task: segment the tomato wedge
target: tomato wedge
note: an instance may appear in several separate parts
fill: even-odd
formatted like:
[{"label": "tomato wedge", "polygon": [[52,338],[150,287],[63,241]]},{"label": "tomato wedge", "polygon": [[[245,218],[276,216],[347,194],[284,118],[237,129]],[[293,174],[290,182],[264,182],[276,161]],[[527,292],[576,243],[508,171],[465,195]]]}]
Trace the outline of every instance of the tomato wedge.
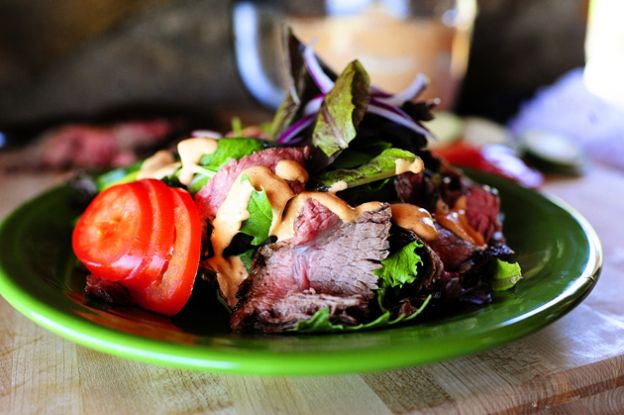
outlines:
[{"label": "tomato wedge", "polygon": [[175,241],[173,247],[173,252],[167,268],[160,278],[154,279],[145,288],[128,287],[134,301],[140,306],[148,310],[169,316],[177,314],[186,304],[191,294],[199,264],[201,248],[201,223],[196,206],[188,193],[180,189],[171,188],[174,202]]},{"label": "tomato wedge", "polygon": [[130,183],[111,187],[98,194],[79,219],[74,229],[72,237],[72,244],[74,252],[80,261],[95,275],[100,278],[112,281],[118,281],[127,277],[144,259],[149,244],[153,218],[152,209],[146,187],[136,183]]},{"label": "tomato wedge", "polygon": [[141,186],[145,187],[148,193],[153,215],[151,237],[147,249],[146,254],[141,264],[134,269],[127,278],[123,280],[123,284],[127,286],[131,286],[139,288],[147,286],[150,282],[161,277],[167,266],[172,254],[175,238],[174,215],[174,196],[172,191],[166,184],[159,180],[153,179],[143,179],[138,182]]}]

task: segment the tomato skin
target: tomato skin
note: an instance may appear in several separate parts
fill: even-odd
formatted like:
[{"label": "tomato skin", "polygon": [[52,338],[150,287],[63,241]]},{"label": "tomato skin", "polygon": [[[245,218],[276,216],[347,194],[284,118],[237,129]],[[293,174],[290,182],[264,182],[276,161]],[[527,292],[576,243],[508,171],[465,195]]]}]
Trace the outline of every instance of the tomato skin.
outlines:
[{"label": "tomato skin", "polygon": [[100,278],[111,281],[118,281],[124,279],[143,261],[149,241],[153,218],[152,209],[146,189],[137,183],[131,183],[111,187],[98,194],[79,219],[72,234],[72,247],[78,259],[95,275]]},{"label": "tomato skin", "polygon": [[201,223],[196,206],[188,192],[172,187],[171,191],[174,197],[175,237],[173,252],[167,268],[160,278],[154,279],[145,288],[128,287],[134,301],[145,309],[169,316],[177,314],[186,304],[191,295],[199,264],[201,249]]},{"label": "tomato skin", "polygon": [[528,166],[516,155],[512,149],[502,145],[486,145],[481,148],[477,148],[463,141],[459,141],[448,146],[433,150],[433,154],[444,159],[450,163],[462,167],[466,167],[498,175],[514,181],[526,187],[533,188],[539,187],[543,182],[543,177],[539,172]]},{"label": "tomato skin", "polygon": [[147,286],[152,281],[159,278],[166,269],[169,261],[172,255],[175,238],[174,213],[174,196],[172,191],[166,184],[159,180],[153,179],[144,179],[137,182],[147,190],[152,208],[152,225],[150,241],[146,251],[146,254],[141,264],[134,269],[123,281],[124,285],[138,288]]},{"label": "tomato skin", "polygon": [[433,154],[444,159],[450,163],[455,165],[493,173],[497,173],[498,169],[494,166],[490,164],[479,149],[467,143],[462,140],[444,147],[433,150]]}]

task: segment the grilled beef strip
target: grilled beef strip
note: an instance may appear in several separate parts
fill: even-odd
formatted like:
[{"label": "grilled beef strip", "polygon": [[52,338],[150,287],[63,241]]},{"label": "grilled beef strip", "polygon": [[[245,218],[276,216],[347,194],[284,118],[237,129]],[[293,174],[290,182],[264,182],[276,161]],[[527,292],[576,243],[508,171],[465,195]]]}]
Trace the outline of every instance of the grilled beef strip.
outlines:
[{"label": "grilled beef strip", "polygon": [[361,213],[353,222],[343,222],[323,205],[312,199],[307,199],[295,223],[295,236],[287,240],[263,246],[256,255],[250,276],[243,284],[239,292],[239,301],[231,318],[231,327],[238,332],[258,331],[263,332],[283,332],[294,327],[298,321],[307,320],[324,307],[329,307],[331,323],[354,325],[368,317],[370,301],[374,299],[378,278],[373,271],[380,268],[380,261],[387,257],[389,245],[388,241],[391,215],[389,205],[383,203],[379,209]]}]

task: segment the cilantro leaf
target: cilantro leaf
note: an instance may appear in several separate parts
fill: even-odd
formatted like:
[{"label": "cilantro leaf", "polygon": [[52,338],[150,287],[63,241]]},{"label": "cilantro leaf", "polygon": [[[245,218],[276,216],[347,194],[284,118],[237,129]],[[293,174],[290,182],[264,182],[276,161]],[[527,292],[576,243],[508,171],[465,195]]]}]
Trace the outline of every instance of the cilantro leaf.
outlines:
[{"label": "cilantro leaf", "polygon": [[512,263],[497,259],[496,270],[491,282],[492,291],[502,291],[507,290],[515,286],[520,279],[522,279],[522,275],[520,266],[518,262],[514,262]]},{"label": "cilantro leaf", "polygon": [[[258,246],[262,244],[268,238],[273,216],[271,205],[267,196],[266,190],[262,189],[261,191],[254,190],[251,195],[247,207],[250,216],[242,225],[239,232],[246,234],[252,237],[251,245]],[[242,180],[249,180],[245,175]]]}]

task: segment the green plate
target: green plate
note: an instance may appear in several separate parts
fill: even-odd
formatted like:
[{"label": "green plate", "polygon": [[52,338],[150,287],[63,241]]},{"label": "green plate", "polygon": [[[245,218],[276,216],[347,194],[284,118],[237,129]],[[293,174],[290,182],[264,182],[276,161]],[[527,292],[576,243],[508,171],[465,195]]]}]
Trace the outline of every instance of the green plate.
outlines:
[{"label": "green plate", "polygon": [[349,373],[396,368],[433,362],[477,352],[518,338],[549,324],[570,310],[585,297],[596,283],[602,262],[602,253],[598,237],[584,218],[570,207],[499,178],[480,175],[476,179],[499,188],[506,218],[505,229],[509,245],[517,251],[526,278],[513,290],[497,297],[492,304],[421,324],[368,332],[324,335],[269,335],[240,336],[229,333],[226,316],[219,305],[207,304],[206,287],[199,286],[188,308],[173,319],[164,318],[133,308],[114,307],[104,308],[85,302],[82,292],[85,279],[74,271],[70,242],[72,222],[78,212],[72,205],[73,191],[67,186],[59,187],[25,204],[6,219],[0,228],[0,293],[18,310],[36,323],[79,344],[122,357],[173,367],[236,373],[281,375]]}]

